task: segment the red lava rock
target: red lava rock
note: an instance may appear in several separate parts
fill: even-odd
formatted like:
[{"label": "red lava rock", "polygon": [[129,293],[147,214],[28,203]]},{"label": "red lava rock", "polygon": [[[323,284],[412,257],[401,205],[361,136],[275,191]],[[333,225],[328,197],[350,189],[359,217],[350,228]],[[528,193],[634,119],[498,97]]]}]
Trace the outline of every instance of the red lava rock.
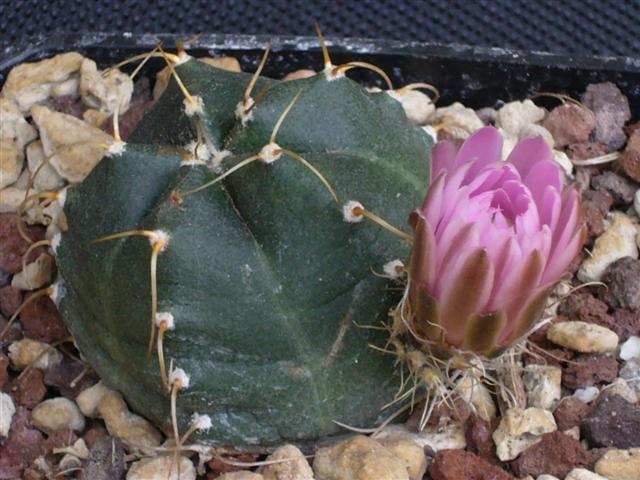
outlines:
[{"label": "red lava rock", "polygon": [[[0,270],[14,274],[19,272],[22,268],[22,257],[29,247],[29,243],[24,240],[20,235],[17,228],[16,215],[13,213],[0,213]],[[45,229],[41,227],[25,225],[24,230],[27,236],[35,242],[44,239]],[[38,246],[29,256],[28,262],[34,261],[44,250]]]},{"label": "red lava rock", "polygon": [[0,313],[7,317],[11,317],[15,312],[18,308],[22,302],[22,292],[20,289],[10,286],[6,286],[1,288],[0,289]]},{"label": "red lava rock", "polygon": [[55,98],[51,98],[42,104],[52,110],[73,116],[80,119],[83,119],[83,115],[87,108],[86,106],[80,98],[69,95],[66,95]]},{"label": "red lava rock", "polygon": [[606,154],[610,151],[606,146],[600,143],[588,142],[578,143],[567,146],[566,152],[571,160],[585,160],[601,156]]},{"label": "red lava rock", "polygon": [[[448,418],[456,422],[463,423],[468,419],[471,414],[468,404],[460,397],[454,399],[452,407],[445,404],[439,405],[435,408],[426,425],[429,426],[436,426],[442,423],[448,423]],[[419,430],[419,426],[424,410],[424,403],[422,402],[416,407],[411,415],[408,419],[405,425],[409,430],[417,432]]]},{"label": "red lava rock", "polygon": [[7,356],[1,353],[0,354],[0,390],[5,390],[5,387],[7,387],[10,381],[10,377],[8,372],[9,360]]},{"label": "red lava rock", "polygon": [[608,289],[603,288],[599,289],[600,296],[613,308],[623,308],[633,310],[640,310],[640,260],[629,257],[623,257],[609,265],[603,275],[602,280],[608,287]]},{"label": "red lava rock", "polygon": [[619,160],[619,163],[626,175],[640,184],[640,150],[625,150]]},{"label": "red lava rock", "polygon": [[573,468],[587,466],[589,462],[588,455],[580,443],[573,438],[559,431],[543,434],[540,441],[527,449],[515,460],[511,464],[513,472],[519,477],[525,477],[529,475],[536,477],[543,474],[549,474],[563,479]]},{"label": "red lava rock", "polygon": [[29,368],[16,378],[13,384],[12,388],[14,395],[14,400],[19,404],[30,409],[34,408],[37,404],[41,402],[46,393],[46,388],[43,382],[44,374],[39,370],[35,368]]},{"label": "red lava rock", "polygon": [[63,429],[61,430],[55,431],[50,434],[43,444],[43,451],[47,453],[51,453],[54,449],[67,447],[68,446],[72,446],[78,439],[77,435],[75,434],[73,430],[67,429]]},{"label": "red lava rock", "polygon": [[604,82],[597,84],[592,84],[588,86],[585,93],[582,98],[582,103],[594,112],[596,119],[596,124],[593,136],[594,140],[604,144],[614,150],[621,148],[627,139],[623,130],[625,122],[631,118],[631,114],[627,98],[619,89],[616,85],[610,82]]},{"label": "red lava rock", "polygon": [[18,405],[16,408],[8,438],[0,448],[0,479],[4,480],[22,478],[22,473],[25,468],[31,466],[36,458],[41,454],[44,437],[42,433],[30,426],[30,414],[28,410]]},{"label": "red lava rock", "polygon": [[492,464],[499,465],[500,462],[496,454],[496,448],[492,438],[493,433],[497,427],[499,421],[497,418],[493,424],[475,415],[470,416],[465,426],[465,434],[467,442],[467,449]]},{"label": "red lava rock", "polygon": [[78,378],[85,370],[85,365],[80,361],[64,356],[61,362],[49,368],[45,373],[44,381],[45,385],[58,389],[61,395],[69,399],[74,400],[80,392],[98,382],[98,379],[94,373],[85,373],[72,387],[70,383]]},{"label": "red lava rock", "polygon": [[605,354],[587,354],[575,357],[572,363],[570,363],[563,369],[562,376],[562,384],[566,387],[572,389],[582,388],[604,382],[611,382],[617,377],[618,369],[618,364],[616,360],[613,356]]},{"label": "red lava rock", "polygon": [[591,412],[582,420],[581,431],[591,446],[596,447],[612,447],[622,449],[640,447],[640,406],[629,403],[622,397],[618,395],[607,395],[599,397]]},{"label": "red lava rock", "polygon": [[91,428],[85,433],[83,437],[88,448],[91,449],[96,442],[101,438],[108,437],[109,435],[106,429],[100,426],[95,427]]},{"label": "red lava rock", "polygon": [[588,237],[592,238],[600,236],[605,230],[604,220],[610,209],[613,203],[613,199],[609,193],[605,191],[586,190],[582,192],[582,204],[583,217],[588,229]]},{"label": "red lava rock", "polygon": [[23,332],[25,336],[43,342],[49,343],[63,339],[69,335],[68,331],[53,301],[48,296],[44,296],[25,306],[20,315],[20,321],[22,325]]},{"label": "red lava rock", "polygon": [[[20,339],[22,335],[20,324],[16,322],[14,322],[5,333],[3,337],[0,340],[0,346],[8,344]],[[8,320],[0,316],[0,331],[4,330],[8,322]]]},{"label": "red lava rock", "polygon": [[611,450],[611,448],[594,448],[587,450],[588,464],[587,469],[594,471],[595,469],[594,467],[598,460],[604,456],[607,452]]},{"label": "red lava rock", "polygon": [[606,191],[611,194],[615,205],[625,206],[630,205],[633,201],[634,195],[637,188],[631,181],[611,171],[607,171],[597,176],[591,178],[591,185],[597,190]]},{"label": "red lava rock", "polygon": [[616,328],[613,330],[619,335],[621,343],[625,341],[631,336],[640,336],[640,310],[633,311],[625,309],[619,309],[614,312],[613,316]]},{"label": "red lava rock", "polygon": [[[217,459],[215,459],[208,462],[207,465],[214,473],[219,474],[227,473],[246,470],[247,467],[234,466]],[[259,458],[255,455],[247,454],[242,454],[233,457],[233,460],[237,462],[244,462],[248,463],[255,462]]]},{"label": "red lava rock", "polygon": [[572,396],[564,397],[554,410],[553,414],[557,424],[558,430],[563,431],[580,425],[583,418],[590,412],[590,406],[577,398]]},{"label": "red lava rock", "polygon": [[551,110],[544,120],[543,125],[552,135],[554,139],[556,148],[563,147],[570,144],[585,142],[589,140],[589,136],[596,126],[596,118],[593,112],[587,108],[573,103],[566,103]]},{"label": "red lava rock", "polygon": [[492,464],[472,453],[461,450],[440,450],[436,454],[434,459],[429,468],[429,473],[433,480],[513,480],[515,478],[502,469]]},{"label": "red lava rock", "polygon": [[607,304],[593,296],[589,291],[582,289],[572,293],[561,302],[558,308],[558,313],[565,316],[570,320],[597,324],[609,328],[615,324],[613,317],[608,314],[608,308]]}]

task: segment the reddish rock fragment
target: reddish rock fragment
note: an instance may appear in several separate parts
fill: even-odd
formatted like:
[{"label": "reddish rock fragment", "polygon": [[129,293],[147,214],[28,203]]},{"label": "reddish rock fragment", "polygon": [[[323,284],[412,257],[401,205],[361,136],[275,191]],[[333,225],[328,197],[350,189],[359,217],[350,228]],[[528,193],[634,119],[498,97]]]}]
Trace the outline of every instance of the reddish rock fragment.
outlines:
[{"label": "reddish rock fragment", "polygon": [[[75,400],[78,394],[85,389],[95,384],[99,380],[93,372],[86,372],[84,364],[77,360],[65,356],[61,362],[49,368],[45,373],[44,381],[47,386],[57,388],[61,395],[71,400]],[[73,387],[70,383],[77,380]]]},{"label": "reddish rock fragment", "polygon": [[615,323],[614,319],[608,313],[608,308],[607,304],[593,296],[592,294],[585,290],[579,290],[572,293],[562,301],[558,308],[558,313],[567,317],[567,319],[574,321],[582,321],[588,323],[594,323],[609,328]]},{"label": "reddish rock fragment", "polygon": [[495,418],[493,424],[475,415],[468,418],[465,427],[465,433],[467,444],[467,449],[492,464],[499,465],[500,462],[496,454],[496,448],[492,436],[500,420]]},{"label": "reddish rock fragment", "polygon": [[87,107],[79,97],[68,95],[48,99],[43,105],[52,110],[73,116],[83,121],[83,115],[87,108]]},{"label": "reddish rock fragment", "polygon": [[614,201],[614,205],[624,206],[630,205],[633,201],[634,195],[637,188],[631,181],[611,171],[606,171],[599,176],[592,177],[591,182],[592,187],[596,190],[605,191],[611,195]]},{"label": "reddish rock fragment", "polygon": [[597,142],[603,143],[613,150],[617,150],[623,146],[626,140],[626,137],[623,129],[625,122],[631,118],[631,114],[627,97],[623,94],[616,85],[610,82],[602,82],[604,83],[592,84],[588,86],[585,93],[582,98],[582,103],[594,112],[596,119],[596,125],[593,135],[593,139]]},{"label": "reddish rock fragment", "polygon": [[527,449],[515,460],[511,464],[514,473],[519,477],[525,477],[529,475],[536,477],[543,474],[549,474],[563,479],[573,468],[588,466],[589,458],[585,450],[577,440],[559,431],[543,434],[540,441]]},{"label": "reddish rock fragment", "polygon": [[43,382],[44,374],[39,369],[33,368],[29,368],[16,378],[12,387],[12,390],[14,394],[14,400],[19,404],[27,408],[32,409],[39,403],[42,401],[46,393],[46,388]]},{"label": "reddish rock fragment", "polygon": [[12,422],[11,429],[8,438],[0,448],[0,479],[13,479],[22,478],[24,469],[32,465],[34,460],[42,453],[42,447],[44,440],[44,436],[37,430],[30,427],[30,412],[23,407],[18,406]]},{"label": "reddish rock fragment", "polygon": [[126,465],[123,445],[119,438],[105,437],[97,440],[95,444],[91,447],[89,458],[83,468],[78,480],[111,480],[124,478]]},{"label": "reddish rock fragment", "polygon": [[75,434],[73,430],[67,429],[61,429],[63,430],[58,430],[51,433],[43,444],[43,451],[46,453],[52,453],[54,449],[62,448],[72,446],[78,439],[77,435]]},{"label": "reddish rock fragment", "polygon": [[576,397],[572,396],[568,396],[561,400],[553,413],[555,419],[558,427],[558,430],[563,431],[580,425],[584,417],[589,413],[590,409],[589,405],[580,400]]},{"label": "reddish rock fragment", "polygon": [[[229,473],[238,471],[247,470],[247,467],[234,466],[217,459],[215,459],[208,462],[207,465],[211,470],[217,474]],[[256,455],[246,454],[242,454],[233,457],[233,460],[237,462],[243,462],[248,463],[256,461],[258,457]]]},{"label": "reddish rock fragment", "polygon": [[25,306],[20,315],[20,320],[25,337],[30,338],[47,343],[51,343],[66,338],[69,334],[67,329],[63,322],[62,318],[52,300],[45,295]]},{"label": "reddish rock fragment", "polygon": [[562,384],[566,387],[572,389],[582,388],[595,385],[604,382],[611,382],[617,377],[618,369],[618,364],[616,360],[613,356],[605,354],[589,354],[578,356],[562,370]]},{"label": "reddish rock fragment", "polygon": [[573,103],[566,103],[553,109],[545,118],[543,125],[552,135],[555,142],[555,146],[559,148],[571,144],[584,142],[588,141],[590,134],[594,130],[596,123],[596,118],[593,112],[587,108]]},{"label": "reddish rock fragment", "polygon": [[[464,423],[468,419],[471,414],[468,403],[458,396],[453,401],[453,405],[440,404],[435,408],[426,425],[429,426],[436,426],[442,423],[449,423],[449,420],[460,423]],[[416,432],[419,430],[419,426],[424,410],[424,403],[419,403],[405,424],[408,429]]]},{"label": "reddish rock fragment", "polygon": [[589,142],[580,143],[569,145],[565,151],[571,160],[585,160],[601,156],[607,154],[610,150],[604,145],[599,143]]},{"label": "reddish rock fragment", "polygon": [[91,428],[85,433],[83,437],[88,448],[91,449],[98,440],[102,438],[108,437],[109,435],[106,429],[100,426],[95,427]]},{"label": "reddish rock fragment", "polygon": [[472,453],[461,450],[440,450],[436,454],[434,459],[429,468],[429,472],[433,480],[515,480],[512,476],[502,469],[492,464]]},{"label": "reddish rock fragment", "polygon": [[10,381],[10,377],[8,371],[9,362],[9,358],[4,354],[0,353],[0,390],[5,391],[8,386]]},{"label": "reddish rock fragment", "polygon": [[640,183],[640,150],[632,150],[626,149],[619,160],[619,164],[626,175],[635,181]]},{"label": "reddish rock fragment", "polygon": [[613,203],[613,199],[609,193],[605,191],[585,190],[582,194],[582,207],[583,217],[588,229],[588,238],[594,238],[600,236],[605,230],[605,226],[604,221]]},{"label": "reddish rock fragment", "polygon": [[6,317],[11,317],[19,307],[22,302],[22,292],[20,289],[10,286],[7,286],[0,288],[0,313]]},{"label": "reddish rock fragment", "polygon": [[[26,252],[30,245],[20,235],[17,227],[16,216],[14,213],[0,213],[0,270],[14,274],[19,272],[22,268],[22,257]],[[24,230],[27,236],[35,242],[44,239],[45,228],[34,226],[24,225]],[[29,255],[28,262],[34,261],[40,254],[44,252],[43,248],[38,247]]]},{"label": "reddish rock fragment", "polygon": [[613,328],[620,338],[621,343],[625,341],[631,336],[640,336],[640,310],[633,311],[625,309],[619,309],[614,312],[613,316],[615,323],[615,328]]},{"label": "reddish rock fragment", "polygon": [[622,308],[633,310],[640,310],[640,260],[629,257],[624,257],[615,261],[607,267],[601,280],[607,285],[608,289],[600,288],[599,290],[600,295],[613,309]]},{"label": "reddish rock fragment", "polygon": [[581,431],[592,447],[612,447],[622,449],[640,447],[640,406],[629,403],[622,396],[614,394],[601,396],[597,400],[596,404],[589,414],[582,420]]}]

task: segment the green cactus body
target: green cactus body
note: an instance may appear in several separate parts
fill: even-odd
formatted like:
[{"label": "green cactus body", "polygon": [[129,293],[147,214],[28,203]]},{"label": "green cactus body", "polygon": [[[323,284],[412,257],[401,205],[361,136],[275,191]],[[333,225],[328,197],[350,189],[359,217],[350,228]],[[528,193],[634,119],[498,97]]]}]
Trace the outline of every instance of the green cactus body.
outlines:
[{"label": "green cactus body", "polygon": [[[193,412],[210,415],[214,425],[197,440],[246,451],[263,449],[286,441],[304,444],[341,431],[335,421],[368,428],[391,412],[380,411],[399,388],[399,377],[394,375],[394,357],[374,350],[369,344],[383,347],[387,338],[385,331],[359,327],[380,326],[398,298],[386,279],[372,274],[388,261],[409,256],[409,244],[371,222],[347,223],[328,189],[303,163],[285,154],[270,164],[257,161],[243,167],[215,185],[176,202],[174,192],[186,192],[217,177],[207,165],[181,165],[182,159],[170,151],[197,138],[193,120],[184,113],[184,96],[174,81],[129,139],[124,154],[105,158],[83,183],[68,191],[65,206],[68,226],[57,252],[64,285],[60,308],[82,352],[106,383],[122,392],[132,407],[164,428],[170,430],[169,395],[160,382],[157,358],[146,359],[150,327],[150,241],[135,236],[92,245],[97,237],[134,229],[163,230],[171,239],[157,260],[158,310],[175,316],[175,329],[164,334],[165,356],[189,374],[191,386],[179,394],[178,413],[180,426],[185,429]],[[204,100],[203,128],[210,142],[233,153],[221,163],[225,171],[267,145],[275,122],[296,94],[301,94],[279,129],[277,144],[301,155],[330,182],[342,202],[356,200],[394,225],[404,225],[409,211],[421,202],[427,186],[430,139],[422,130],[408,124],[400,103],[383,93],[370,93],[346,77],[329,80],[324,74],[287,83],[260,78],[256,90],[268,81],[270,86],[245,125],[236,118],[236,109],[251,75],[226,72],[192,59],[176,68],[188,91]]]}]

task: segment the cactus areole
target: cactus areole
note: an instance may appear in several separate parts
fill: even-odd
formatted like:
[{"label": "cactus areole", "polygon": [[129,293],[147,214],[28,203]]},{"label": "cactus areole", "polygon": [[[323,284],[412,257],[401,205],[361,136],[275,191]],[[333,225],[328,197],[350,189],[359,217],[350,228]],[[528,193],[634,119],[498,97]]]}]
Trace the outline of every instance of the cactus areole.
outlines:
[{"label": "cactus areole", "polygon": [[[370,221],[346,223],[341,207],[352,199],[407,233],[407,214],[423,200],[428,183],[431,140],[424,131],[409,124],[400,103],[385,93],[371,93],[343,75],[332,78],[324,72],[310,78],[284,82],[259,77],[254,91],[267,90],[248,114],[236,115],[252,75],[224,71],[192,59],[175,68],[188,92],[200,101],[201,111],[188,111],[184,94],[175,80],[129,138],[123,153],[105,157],[85,181],[68,190],[65,207],[68,225],[57,252],[64,284],[59,305],[82,353],[108,385],[122,392],[132,407],[169,431],[171,427],[169,394],[159,375],[157,349],[147,358],[152,304],[149,239],[134,235],[94,244],[93,240],[124,231],[162,232],[167,243],[157,258],[157,311],[172,315],[175,327],[164,334],[164,358],[189,374],[189,388],[182,389],[176,406],[181,430],[195,412],[211,416],[212,427],[199,435],[198,441],[245,451],[264,449],[284,442],[309,443],[345,431],[335,422],[371,428],[394,412],[382,410],[399,388],[399,377],[394,374],[394,358],[371,347],[384,347],[388,334],[379,328],[399,297],[387,278],[376,275],[389,260],[408,259],[410,244]],[[216,184],[189,195],[181,195],[212,180],[268,146],[276,122],[295,96],[299,95],[277,131],[275,161],[251,161]],[[203,162],[184,162],[183,147],[198,140],[209,148],[231,152],[215,169]],[[332,194],[313,168],[333,187],[339,203]],[[302,156],[308,165],[286,151]]]}]

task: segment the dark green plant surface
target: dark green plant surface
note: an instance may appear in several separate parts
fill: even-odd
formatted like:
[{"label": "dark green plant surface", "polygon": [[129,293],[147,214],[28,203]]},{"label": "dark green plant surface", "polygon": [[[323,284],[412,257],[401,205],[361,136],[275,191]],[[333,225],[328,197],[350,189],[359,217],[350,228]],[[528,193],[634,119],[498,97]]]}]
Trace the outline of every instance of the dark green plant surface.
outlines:
[{"label": "dark green plant surface", "polygon": [[[170,235],[169,247],[158,257],[158,310],[173,313],[177,327],[164,335],[165,356],[190,375],[191,387],[181,391],[178,400],[181,427],[185,429],[193,412],[210,415],[214,426],[198,440],[244,450],[259,450],[285,441],[304,443],[341,432],[334,420],[359,427],[370,427],[391,413],[380,408],[393,398],[400,381],[394,373],[394,357],[374,350],[368,344],[384,347],[388,334],[365,326],[379,327],[398,298],[386,279],[373,275],[389,260],[408,258],[409,244],[371,222],[347,223],[327,188],[300,160],[284,155],[273,163],[254,162],[227,177],[223,182],[176,202],[174,192],[185,192],[217,177],[206,165],[181,166],[181,158],[165,147],[182,146],[196,137],[193,120],[183,113],[183,96],[174,81],[131,137],[123,155],[105,158],[83,183],[69,190],[65,207],[69,227],[58,250],[59,266],[66,286],[60,307],[81,351],[107,384],[121,391],[132,407],[165,428],[170,427],[169,398],[160,381],[157,357],[145,359],[150,331],[150,247],[148,239],[132,237],[91,245],[95,238],[133,229],[162,230]],[[428,154],[431,142],[423,131],[408,124],[400,103],[383,93],[371,94],[347,77],[328,81],[324,74],[292,82],[269,81],[269,89],[253,111],[253,119],[242,126],[233,113],[251,76],[223,71],[197,61],[188,61],[176,69],[190,93],[204,98],[203,126],[214,143],[233,152],[222,164],[225,170],[259,151],[268,141],[277,119],[298,92],[300,96],[283,123],[275,142],[303,156],[328,179],[341,201],[356,200],[403,231],[408,213],[422,201],[428,182]]]}]

